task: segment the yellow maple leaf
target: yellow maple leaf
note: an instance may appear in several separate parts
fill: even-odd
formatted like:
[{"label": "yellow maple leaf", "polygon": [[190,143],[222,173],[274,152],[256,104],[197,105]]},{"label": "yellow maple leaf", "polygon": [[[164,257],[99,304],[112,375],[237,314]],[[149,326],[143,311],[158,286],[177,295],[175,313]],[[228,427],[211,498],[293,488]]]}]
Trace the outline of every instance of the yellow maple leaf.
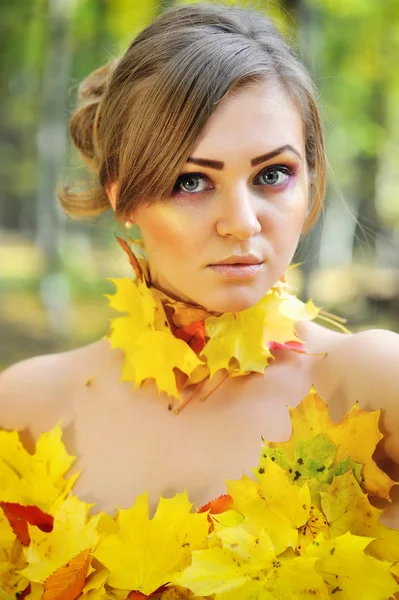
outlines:
[{"label": "yellow maple leaf", "polygon": [[154,320],[154,313],[159,307],[151,293],[149,291],[147,286],[144,282],[134,281],[128,278],[106,278],[115,285],[116,289],[112,295],[104,294],[104,296],[108,298],[110,307],[115,309],[120,312],[126,312],[131,316],[132,322],[132,328],[138,333],[144,331],[148,328],[152,327]]},{"label": "yellow maple leaf", "polygon": [[322,534],[326,538],[330,537],[330,528],[325,516],[316,506],[312,505],[311,504],[309,517],[306,523],[298,529],[298,545],[296,549],[300,554],[303,554],[305,548]]},{"label": "yellow maple leaf", "polygon": [[224,369],[231,371],[230,363],[231,358],[235,358],[239,365],[238,371],[242,373],[255,372],[263,372],[267,364],[268,358],[272,357],[270,350],[263,344],[264,306],[268,301],[267,295],[254,306],[238,313],[226,313],[219,317],[211,317],[205,320],[206,335],[210,338],[200,354],[206,358],[210,373],[211,379],[217,371]]},{"label": "yellow maple leaf", "polygon": [[312,439],[321,433],[331,442],[337,446],[337,451],[332,465],[337,466],[346,458],[363,466],[361,475],[363,479],[362,486],[364,490],[375,495],[388,499],[390,489],[395,482],[383,471],[376,464],[372,458],[376,446],[382,437],[381,433],[378,428],[378,420],[380,411],[367,412],[354,405],[339,425],[335,423],[330,418],[327,404],[322,400],[313,388],[297,407],[289,409],[292,426],[292,434],[290,440],[286,442],[269,442],[264,440],[265,446],[279,450],[287,459],[287,465],[294,460],[299,444]]},{"label": "yellow maple leaf", "polygon": [[107,536],[101,540],[93,555],[109,570],[110,574],[107,584],[116,588],[138,591],[148,595],[167,583],[190,563],[192,549],[205,548],[209,525],[206,513],[190,513],[192,505],[185,492],[168,499],[160,498],[155,515],[151,521],[148,517],[148,493],[138,496],[133,507],[126,510],[120,510],[117,517],[118,531]]},{"label": "yellow maple leaf", "polygon": [[315,597],[325,600],[329,598],[327,589],[321,577],[315,570],[314,566],[316,559],[310,557],[296,556],[292,559],[280,560],[275,554],[272,541],[263,529],[255,537],[241,525],[235,527],[223,528],[216,524],[214,535],[218,538],[219,546],[193,552],[192,563],[173,583],[189,588],[196,594],[206,595],[215,593],[217,600],[256,600],[280,600],[284,598],[302,598],[308,600]]},{"label": "yellow maple leaf", "polygon": [[25,547],[24,551],[28,566],[20,572],[31,582],[43,583],[51,574],[74,558],[82,551],[94,548],[98,539],[97,526],[100,516],[88,517],[89,505],[70,495],[60,504],[55,512],[53,530],[46,533],[35,527],[29,526],[30,542],[29,546]]},{"label": "yellow maple leaf", "polygon": [[107,597],[106,590],[104,586],[109,577],[109,573],[108,569],[104,568],[100,565],[99,568],[94,570],[86,579],[85,585],[82,590],[82,597],[86,600],[102,600]]},{"label": "yellow maple leaf", "polygon": [[335,464],[347,456],[352,460],[363,465],[364,465],[362,475],[364,479],[363,487],[369,493],[385,499],[389,499],[389,493],[391,488],[395,483],[388,475],[379,468],[372,458],[376,446],[383,436],[379,429],[378,424],[381,410],[372,411],[372,412],[361,410],[356,403],[345,416],[341,422],[333,426],[329,431],[330,438],[338,447]]},{"label": "yellow maple leaf", "polygon": [[19,570],[23,568],[26,564],[21,542],[16,537],[6,517],[1,512],[0,517],[0,588],[7,594],[13,594],[20,593],[28,586],[28,580],[24,577],[20,575]]},{"label": "yellow maple leaf", "polygon": [[283,301],[280,305],[279,309],[282,314],[295,322],[299,321],[312,320],[318,316],[320,311],[320,307],[316,307],[310,299],[306,304],[295,296],[284,293],[282,295]]},{"label": "yellow maple leaf", "polygon": [[173,368],[177,367],[189,377],[195,369],[202,364],[192,349],[183,341],[173,337],[168,332],[158,331],[144,332],[137,341],[130,354],[129,359],[125,362],[122,373],[122,380],[134,380],[136,388],[140,386],[145,379],[154,379],[159,391],[180,399],[180,394],[177,388],[176,379]]},{"label": "yellow maple leaf", "polygon": [[373,538],[356,536],[347,531],[344,535],[327,540],[320,537],[308,546],[304,554],[310,557],[319,557],[315,564],[316,571],[321,575],[328,586],[331,594],[338,594],[334,596],[343,600],[352,600],[357,597],[366,600],[376,600],[384,598],[388,600],[399,588],[390,572],[391,565],[387,562],[378,560],[366,554],[364,551]]},{"label": "yellow maple leaf", "polygon": [[254,481],[244,474],[240,480],[226,480],[227,489],[233,500],[233,509],[245,515],[245,523],[256,531],[264,529],[272,541],[274,552],[278,555],[288,547],[296,548],[298,544],[298,528],[306,523],[309,517],[311,500],[307,485],[300,487],[290,482],[284,470],[277,466],[270,459],[260,471],[254,470],[259,482]]},{"label": "yellow maple leaf", "polygon": [[68,454],[61,439],[63,433],[59,422],[51,431],[41,435],[36,444],[36,452],[32,454],[28,453],[23,446],[16,431],[0,431],[0,501],[17,503],[25,506],[34,505],[49,513],[57,500],[65,497],[78,477],[79,472],[67,479],[64,476],[76,458]]},{"label": "yellow maple leaf", "polygon": [[116,291],[113,296],[107,295],[110,306],[122,312],[128,312],[127,316],[112,319],[112,326],[107,336],[110,342],[111,348],[121,348],[125,353],[126,358],[123,366],[121,380],[134,381],[137,389],[145,379],[153,379],[159,391],[180,399],[180,395],[177,389],[175,374],[173,370],[176,366],[189,377],[197,367],[203,364],[192,349],[185,342],[172,336],[161,301],[152,294],[144,282],[134,282],[126,278],[124,279],[110,279],[116,287]]},{"label": "yellow maple leaf", "polygon": [[334,478],[332,482],[325,491],[321,493],[321,500],[323,511],[329,522],[331,536],[339,536],[349,531],[354,535],[375,538],[367,549],[368,553],[377,559],[393,562],[399,561],[399,530],[390,529],[379,523],[379,519],[383,511],[372,506],[369,501],[367,495],[361,489],[352,472],[347,472]]}]

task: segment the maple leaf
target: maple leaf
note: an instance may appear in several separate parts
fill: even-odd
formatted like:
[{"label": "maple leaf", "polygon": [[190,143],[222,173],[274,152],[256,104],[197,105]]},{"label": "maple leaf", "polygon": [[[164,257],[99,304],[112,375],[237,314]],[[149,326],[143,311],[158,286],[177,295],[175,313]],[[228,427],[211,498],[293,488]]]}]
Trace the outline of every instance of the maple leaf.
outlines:
[{"label": "maple leaf", "polygon": [[129,359],[125,364],[122,373],[122,379],[134,380],[136,388],[140,386],[145,379],[154,379],[159,391],[179,399],[182,398],[177,388],[176,379],[173,369],[177,367],[189,377],[196,368],[202,364],[192,349],[181,340],[177,339],[162,331],[151,331],[141,335],[130,354]]},{"label": "maple leaf", "polygon": [[319,315],[320,307],[316,307],[311,300],[305,303],[303,302],[295,296],[283,292],[282,295],[283,301],[280,305],[279,309],[282,314],[295,322],[300,321],[313,320]]},{"label": "maple leaf", "polygon": [[[327,404],[312,389],[296,408],[289,408],[293,434],[288,442],[271,442],[264,440],[263,455],[271,456],[286,470],[292,469],[298,483],[307,478],[329,483],[333,475],[352,469],[360,480],[364,491],[388,500],[390,489],[395,482],[377,466],[372,457],[376,446],[382,437],[378,427],[379,411],[367,412],[354,405],[342,421],[337,425],[330,418]],[[310,463],[306,468],[304,454],[309,453],[311,463],[317,468],[322,469],[320,477],[309,471]],[[313,444],[320,444],[326,454],[324,460],[318,463],[317,450]],[[333,461],[330,460],[332,451],[328,453],[328,444],[335,445],[336,451]],[[311,484],[312,496],[318,487]],[[316,441],[311,442],[319,434],[324,435]],[[332,472],[327,473],[328,468]]]},{"label": "maple leaf", "polygon": [[35,506],[46,513],[50,513],[55,502],[63,499],[69,491],[79,475],[79,472],[67,479],[64,477],[76,458],[68,454],[61,439],[63,433],[59,422],[50,432],[43,433],[39,438],[36,444],[36,452],[32,454],[28,453],[23,446],[16,431],[0,431],[0,478],[1,484],[0,501],[28,506]]},{"label": "maple leaf", "polygon": [[190,375],[202,363],[191,348],[184,342],[171,335],[164,310],[160,301],[155,299],[144,282],[134,282],[126,278],[121,280],[109,279],[116,285],[116,293],[112,296],[107,296],[110,300],[110,306],[122,312],[129,312],[127,316],[113,319],[111,331],[107,334],[112,348],[122,348],[126,354],[126,359],[123,366],[121,380],[135,381],[135,388],[139,387],[145,379],[154,379],[159,391],[175,397],[180,398],[176,383],[176,379],[173,368],[178,367],[185,375]]},{"label": "maple leaf", "polygon": [[133,268],[136,277],[143,280],[143,273],[142,269],[138,260],[132,251],[127,242],[118,236],[115,236],[118,242],[127,255],[130,263]]},{"label": "maple leaf", "polygon": [[317,538],[321,534],[325,537],[330,537],[330,528],[325,516],[316,506],[312,505],[310,507],[309,518],[305,524],[298,528],[298,544],[296,551],[302,554],[305,548]]},{"label": "maple leaf", "polygon": [[98,540],[97,525],[101,516],[97,515],[89,518],[88,513],[90,506],[73,496],[68,496],[58,507],[55,513],[53,530],[49,533],[42,532],[37,528],[29,525],[30,543],[28,547],[23,547],[28,566],[21,571],[22,575],[32,582],[42,583],[59,568],[63,567],[79,554],[94,547]]},{"label": "maple leaf", "polygon": [[342,460],[335,466],[334,463],[337,452],[337,446],[328,440],[321,432],[312,439],[297,442],[294,459],[290,462],[281,449],[282,448],[271,448],[265,447],[262,452],[258,471],[263,468],[265,460],[269,458],[286,471],[288,477],[290,481],[301,486],[305,482],[307,482],[313,503],[320,509],[320,493],[331,482],[334,475],[341,474],[349,470],[353,471],[359,482],[361,481],[361,477],[362,465],[357,464],[347,458]]},{"label": "maple leaf", "polygon": [[238,372],[247,373],[253,371],[263,373],[269,359],[272,355],[267,346],[263,346],[264,305],[267,301],[267,297],[264,297],[254,306],[238,313],[226,313],[219,317],[211,317],[205,320],[206,335],[210,338],[200,354],[206,358],[210,373],[211,379],[217,371],[224,369],[231,371],[230,363],[231,358],[235,358],[239,365]]},{"label": "maple leaf", "polygon": [[298,556],[290,560],[279,560],[274,551],[273,544],[263,529],[255,536],[241,526],[226,528],[216,526],[215,534],[219,545],[209,549],[193,551],[192,564],[172,582],[190,589],[196,594],[206,595],[215,593],[218,600],[261,600],[265,598],[272,600],[295,597],[307,599],[317,597],[323,600],[330,598],[322,577],[314,570],[315,558]]},{"label": "maple leaf", "polygon": [[367,552],[377,559],[393,562],[399,561],[399,530],[387,528],[379,522],[383,510],[373,507],[368,500],[367,494],[362,491],[352,472],[349,472],[336,476],[326,490],[320,494],[323,511],[329,522],[331,536],[339,536],[348,531],[355,535],[375,538],[367,548]]},{"label": "maple leaf", "polygon": [[[98,568],[95,568],[86,578],[84,586],[82,590],[82,597],[86,600],[104,600],[104,598],[107,598],[107,592],[105,588],[105,584],[108,579],[109,575],[109,571],[105,568],[98,562]],[[96,559],[92,559],[91,568],[96,561]]]},{"label": "maple leaf", "polygon": [[222,494],[217,497],[209,502],[203,505],[199,508],[197,512],[200,513],[209,511],[209,514],[219,514],[228,511],[232,506],[233,502],[233,498],[228,494]]},{"label": "maple leaf", "polygon": [[270,460],[265,462],[265,466],[259,470],[253,470],[258,480],[257,482],[245,475],[239,480],[226,480],[228,492],[233,499],[233,509],[244,515],[246,524],[256,531],[263,529],[266,531],[272,542],[275,553],[280,555],[288,546],[295,548],[298,544],[298,528],[307,522],[311,504],[309,491],[306,484],[302,488],[290,482],[284,470]]},{"label": "maple leaf", "polygon": [[233,498],[228,494],[223,494],[209,502],[199,508],[197,512],[200,513],[209,511],[208,514],[208,520],[210,524],[209,531],[210,532],[214,531],[214,527],[211,515],[225,513],[229,511],[233,504]]},{"label": "maple leaf", "polygon": [[390,572],[391,565],[387,562],[378,560],[365,554],[364,550],[371,542],[373,538],[356,536],[347,531],[344,535],[325,540],[321,536],[306,548],[304,555],[311,557],[319,557],[315,564],[316,571],[321,575],[331,591],[331,594],[336,594],[342,600],[352,600],[360,597],[364,600],[376,600],[382,598],[391,598],[394,593],[399,591],[399,587]]},{"label": "maple leaf", "polygon": [[22,593],[29,583],[27,579],[19,574],[19,570],[23,568],[26,564],[21,542],[16,537],[6,517],[0,514],[0,590],[3,590],[4,594],[13,594],[12,600],[14,600],[16,593]]},{"label": "maple leaf", "polygon": [[190,563],[192,549],[205,547],[208,531],[207,514],[190,513],[192,505],[188,500],[186,491],[169,499],[160,498],[154,517],[150,520],[148,516],[148,494],[144,493],[136,498],[136,502],[132,508],[125,510],[120,509],[117,517],[118,531],[103,538],[94,551],[94,555],[110,572],[108,584],[116,588],[132,590],[148,595],[170,581],[176,574]]},{"label": "maple leaf", "polygon": [[[128,313],[132,320],[132,329],[138,334],[153,327],[154,319],[154,313],[161,309],[162,312],[162,305],[154,297],[150,292],[145,282],[135,282],[128,278],[106,278],[113,283],[116,289],[112,295],[104,294],[109,301],[109,306],[120,312]],[[166,315],[164,315],[164,323],[166,320]]]}]

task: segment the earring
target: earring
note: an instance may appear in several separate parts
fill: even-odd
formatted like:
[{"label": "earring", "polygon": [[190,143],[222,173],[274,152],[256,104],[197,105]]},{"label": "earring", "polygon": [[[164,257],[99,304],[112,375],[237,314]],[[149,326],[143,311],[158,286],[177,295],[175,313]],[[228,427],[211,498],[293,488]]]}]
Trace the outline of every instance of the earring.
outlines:
[{"label": "earring", "polygon": [[133,225],[133,222],[131,220],[127,220],[129,221],[126,221],[124,225],[126,229],[130,229]]}]

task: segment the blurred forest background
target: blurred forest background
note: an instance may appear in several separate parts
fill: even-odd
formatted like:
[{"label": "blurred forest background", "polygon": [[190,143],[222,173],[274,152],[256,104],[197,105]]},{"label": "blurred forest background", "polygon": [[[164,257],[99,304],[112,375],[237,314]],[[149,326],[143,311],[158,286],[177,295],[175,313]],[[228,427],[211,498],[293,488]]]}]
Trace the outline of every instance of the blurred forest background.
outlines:
[{"label": "blurred forest background", "polygon": [[[82,164],[68,140],[68,118],[74,107],[78,85],[93,69],[122,54],[132,38],[164,8],[178,3],[164,0],[3,0],[0,9],[0,273],[0,368],[33,355],[70,349],[94,341],[107,333],[109,320],[115,313],[109,309],[104,295],[114,288],[105,278],[129,275],[131,270],[113,234],[123,234],[110,212],[91,222],[68,220],[59,209],[55,193],[56,179],[71,180],[82,177]],[[310,70],[319,89],[330,169],[326,209],[315,229],[301,242],[296,259],[303,265],[291,275],[303,299],[311,295],[316,304],[347,319],[351,331],[373,326],[399,331],[399,0],[258,0],[250,5],[273,16]]]}]

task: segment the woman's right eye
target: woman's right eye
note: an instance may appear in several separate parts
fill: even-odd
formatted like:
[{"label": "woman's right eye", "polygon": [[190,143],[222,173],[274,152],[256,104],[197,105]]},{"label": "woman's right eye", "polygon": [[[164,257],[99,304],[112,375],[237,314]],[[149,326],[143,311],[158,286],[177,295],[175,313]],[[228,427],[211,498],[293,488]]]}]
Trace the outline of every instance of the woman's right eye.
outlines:
[{"label": "woman's right eye", "polygon": [[193,173],[191,174],[184,174],[178,177],[174,187],[173,192],[177,194],[182,193],[193,194],[202,192],[209,188],[206,178],[200,174]]}]

